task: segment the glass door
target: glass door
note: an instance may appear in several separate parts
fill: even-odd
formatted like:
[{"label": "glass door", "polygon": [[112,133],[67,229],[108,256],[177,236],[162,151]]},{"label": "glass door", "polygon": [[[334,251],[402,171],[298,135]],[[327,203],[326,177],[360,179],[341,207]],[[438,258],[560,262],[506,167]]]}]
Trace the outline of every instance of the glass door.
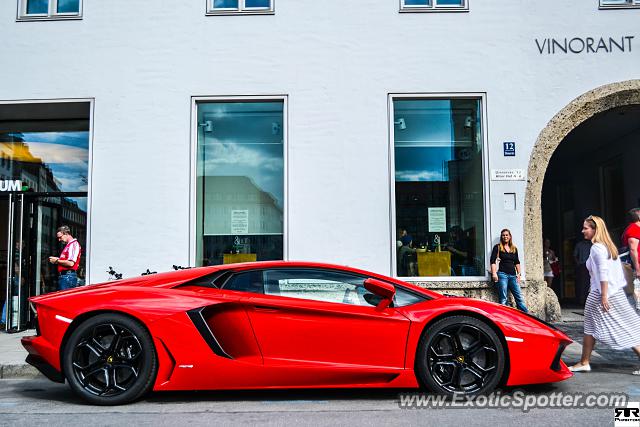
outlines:
[{"label": "glass door", "polygon": [[[59,256],[63,246],[56,238],[57,228],[62,225],[70,226],[73,235],[79,242],[82,248],[86,247],[86,193],[68,193],[60,195],[30,193],[12,193],[0,198],[0,225],[7,224],[0,228],[0,245],[4,246],[4,251],[0,251],[0,266],[1,282],[4,286],[2,323],[7,331],[17,331],[28,328],[33,316],[28,307],[28,297],[58,290],[58,277],[57,268],[48,261],[49,256]],[[78,285],[85,283],[85,259],[82,255],[78,272]]]}]

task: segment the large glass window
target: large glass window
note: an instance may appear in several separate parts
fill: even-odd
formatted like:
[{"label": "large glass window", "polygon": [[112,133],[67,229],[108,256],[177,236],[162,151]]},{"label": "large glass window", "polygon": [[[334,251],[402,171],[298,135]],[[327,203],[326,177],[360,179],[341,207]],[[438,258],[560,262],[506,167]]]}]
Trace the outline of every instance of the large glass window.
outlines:
[{"label": "large glass window", "polygon": [[483,180],[483,143],[481,124],[481,99],[423,99],[393,98],[393,131],[395,166],[395,220],[396,230],[394,248],[396,252],[396,272],[398,276],[411,277],[450,276],[484,276],[485,264],[485,228]]},{"label": "large glass window", "polygon": [[232,14],[273,13],[274,9],[274,0],[207,0],[207,14]]},{"label": "large glass window", "polygon": [[19,19],[23,20],[42,19],[58,19],[81,18],[82,10],[82,4],[81,0],[19,0]]},{"label": "large glass window", "polygon": [[400,11],[404,12],[439,11],[468,11],[468,0],[401,0],[400,7]]},{"label": "large glass window", "polygon": [[200,265],[206,265],[263,260],[283,259],[284,155],[284,101],[278,100],[254,102],[197,102],[197,120],[196,233],[196,262]]}]

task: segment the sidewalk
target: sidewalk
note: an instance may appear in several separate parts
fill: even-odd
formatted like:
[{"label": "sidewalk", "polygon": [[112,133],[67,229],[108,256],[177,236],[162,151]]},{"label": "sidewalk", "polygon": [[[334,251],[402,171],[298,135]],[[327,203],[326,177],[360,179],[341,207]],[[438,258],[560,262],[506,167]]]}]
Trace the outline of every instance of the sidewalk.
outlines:
[{"label": "sidewalk", "polygon": [[[20,343],[21,337],[35,334],[35,330],[29,330],[18,333],[9,334],[0,331],[0,379],[9,378],[32,378],[40,375],[35,368],[25,363],[27,353]],[[559,329],[566,333],[574,342],[565,349],[562,359],[569,365],[576,363],[580,358],[582,350],[583,322],[583,309],[562,309],[562,321],[553,324]],[[592,355],[591,365],[596,369],[600,368],[613,369],[626,372],[637,368],[640,364],[636,355],[632,350],[613,350],[602,344],[596,344],[596,349]]]},{"label": "sidewalk", "polygon": [[35,335],[35,330],[27,330],[22,332],[9,334],[2,331],[0,333],[0,379],[9,378],[32,378],[40,375],[36,368],[26,364],[25,360],[27,353],[21,344],[20,339],[24,336]]}]

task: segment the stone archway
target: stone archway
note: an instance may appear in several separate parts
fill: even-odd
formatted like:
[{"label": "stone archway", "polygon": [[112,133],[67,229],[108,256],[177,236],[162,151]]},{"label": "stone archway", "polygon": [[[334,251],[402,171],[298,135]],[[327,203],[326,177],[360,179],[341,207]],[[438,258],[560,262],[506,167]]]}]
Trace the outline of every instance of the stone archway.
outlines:
[{"label": "stone archway", "polygon": [[541,200],[544,177],[551,158],[557,147],[572,130],[595,115],[613,108],[629,105],[640,104],[640,80],[630,80],[601,86],[582,95],[572,101],[552,118],[539,135],[532,151],[528,169],[524,211],[524,250],[527,269],[527,298],[532,312],[549,320],[556,320],[560,317],[558,300],[553,291],[547,288],[543,278],[542,230]]}]

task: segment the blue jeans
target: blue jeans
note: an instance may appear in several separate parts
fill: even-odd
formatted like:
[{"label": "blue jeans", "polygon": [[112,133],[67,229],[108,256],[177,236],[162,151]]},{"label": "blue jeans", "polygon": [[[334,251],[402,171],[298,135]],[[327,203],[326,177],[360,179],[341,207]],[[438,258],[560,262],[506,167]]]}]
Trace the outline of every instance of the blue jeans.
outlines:
[{"label": "blue jeans", "polygon": [[[12,290],[13,294],[10,297],[19,295],[18,294],[18,278],[16,277],[12,277]],[[0,323],[6,324],[6,310],[7,303],[6,299],[3,305],[0,319]]]},{"label": "blue jeans", "polygon": [[67,273],[59,276],[58,283],[59,290],[64,290],[74,288],[76,287],[78,282],[76,273],[75,271],[71,271]]},{"label": "blue jeans", "polygon": [[518,284],[516,275],[510,275],[502,272],[498,272],[498,282],[497,284],[500,304],[505,305],[507,304],[507,292],[511,291],[516,303],[518,309],[524,312],[528,312],[521,290]]}]

